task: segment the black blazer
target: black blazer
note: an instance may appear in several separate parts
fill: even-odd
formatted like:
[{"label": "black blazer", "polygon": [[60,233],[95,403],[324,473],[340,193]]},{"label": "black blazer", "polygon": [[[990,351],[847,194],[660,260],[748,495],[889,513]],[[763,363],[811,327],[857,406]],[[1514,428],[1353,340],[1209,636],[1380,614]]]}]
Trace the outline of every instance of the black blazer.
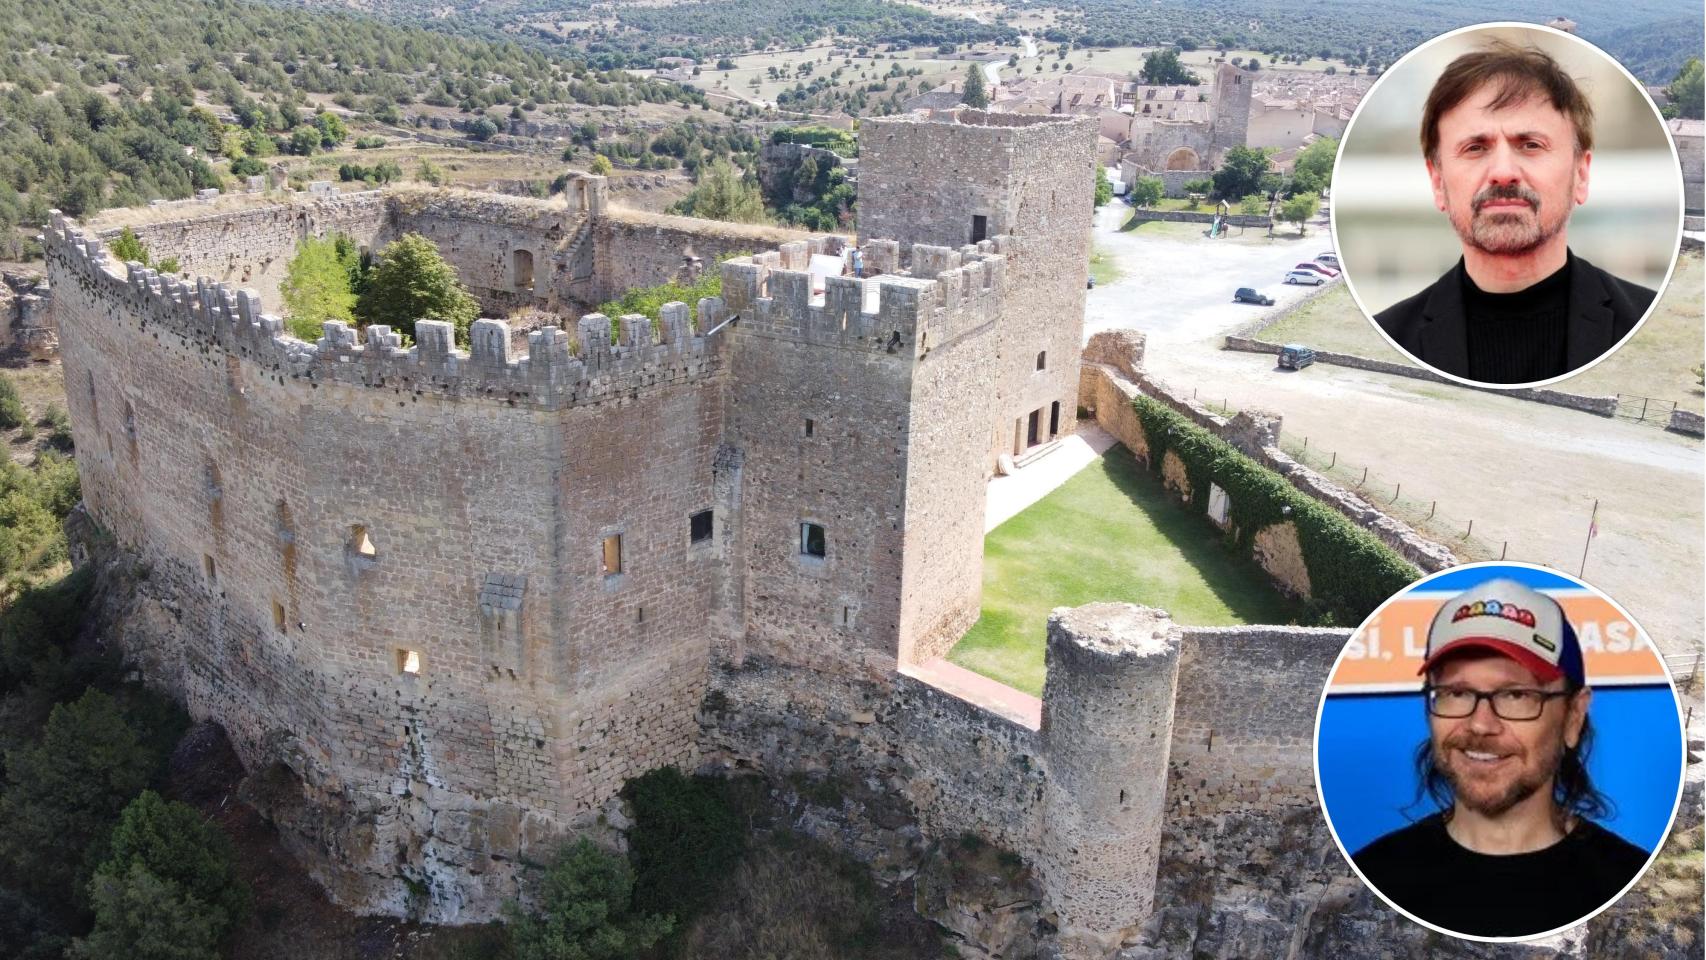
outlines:
[{"label": "black blazer", "polygon": [[[1565,367],[1553,373],[1558,376],[1582,368],[1611,349],[1638,324],[1656,295],[1655,291],[1617,278],[1570,253],[1571,273]],[[1462,294],[1466,278],[1462,258],[1454,267],[1431,286],[1375,315],[1375,321],[1407,354],[1431,367],[1462,377],[1468,377],[1468,339]]]}]

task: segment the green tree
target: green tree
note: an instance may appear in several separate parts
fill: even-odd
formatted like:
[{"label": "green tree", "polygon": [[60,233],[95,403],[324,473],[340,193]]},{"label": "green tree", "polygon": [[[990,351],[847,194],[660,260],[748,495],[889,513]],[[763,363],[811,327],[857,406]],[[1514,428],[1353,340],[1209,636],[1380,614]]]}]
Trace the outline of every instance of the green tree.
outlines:
[{"label": "green tree", "polygon": [[962,101],[965,105],[978,109],[986,109],[990,103],[981,65],[972,62],[967,68]]},{"label": "green tree", "polygon": [[313,343],[321,336],[323,324],[329,321],[355,322],[357,297],[353,286],[349,261],[341,255],[335,238],[309,238],[299,241],[295,254],[286,266],[286,275],[280,286],[280,292],[288,312],[287,321],[291,332],[300,339]]},{"label": "green tree", "polygon": [[1154,85],[1197,85],[1201,80],[1180,61],[1178,50],[1170,48],[1152,51],[1146,55],[1140,74],[1143,83]]},{"label": "green tree", "polygon": [[762,196],[756,186],[745,182],[725,160],[718,160],[702,169],[697,185],[689,194],[670,208],[671,213],[723,221],[749,223],[768,223],[770,218],[764,207]]},{"label": "green tree", "polygon": [[499,126],[488,117],[481,116],[469,127],[468,134],[471,139],[478,141],[486,141],[497,135],[500,130]]},{"label": "green tree", "polygon": [[423,158],[418,163],[415,174],[415,179],[434,186],[442,186],[447,180],[445,173],[440,167]]},{"label": "green tree", "polygon": [[293,154],[305,156],[311,155],[321,146],[323,135],[318,127],[311,125],[304,125],[293,129],[289,142],[290,150]]},{"label": "green tree", "polygon": [[1242,198],[1239,204],[1239,213],[1247,216],[1260,216],[1266,212],[1268,205],[1267,199],[1259,194],[1249,194]]},{"label": "green tree", "polygon": [[1664,90],[1678,118],[1702,119],[1706,101],[1703,97],[1703,63],[1700,57],[1689,57],[1674,80]]},{"label": "green tree", "polygon": [[1318,212],[1320,203],[1319,196],[1313,193],[1300,193],[1285,201],[1280,207],[1278,218],[1285,222],[1296,223],[1299,227],[1299,235],[1306,233],[1306,222]]},{"label": "green tree", "polygon": [[104,692],[91,688],[74,702],[55,705],[37,744],[6,753],[7,785],[0,798],[0,860],[26,891],[69,899],[103,858],[106,837],[119,812],[149,781],[159,767],[161,758],[145,746],[114,700]]},{"label": "green tree", "polygon": [[633,910],[633,873],[622,857],[600,850],[584,837],[563,849],[540,878],[535,897],[539,913],[526,913],[514,901],[506,905],[515,960],[626,960],[639,957],[672,930],[673,922],[667,917]]},{"label": "green tree", "polygon": [[1105,167],[1099,162],[1096,167],[1093,203],[1094,208],[1099,208],[1113,199],[1113,187],[1107,176]]},{"label": "green tree", "polygon": [[1260,190],[1262,177],[1269,169],[1268,153],[1265,149],[1236,146],[1227,150],[1223,158],[1222,165],[1212,176],[1213,191],[1217,196],[1227,198],[1240,197]]},{"label": "green tree", "polygon": [[1331,186],[1334,164],[1338,147],[1338,139],[1328,137],[1317,140],[1299,152],[1294,162],[1292,188],[1294,192],[1313,192],[1318,194],[1324,189]]},{"label": "green tree", "polygon": [[411,231],[379,251],[376,264],[370,272],[366,289],[358,298],[355,311],[358,321],[364,324],[384,324],[412,338],[418,320],[448,321],[454,325],[456,342],[466,343],[469,327],[478,314],[479,305],[462,285],[454,270],[441,256],[432,241]]},{"label": "green tree", "polygon": [[348,130],[343,121],[335,114],[328,112],[316,115],[314,122],[321,134],[321,146],[330,149],[342,143],[348,136]]},{"label": "green tree", "polygon": [[1140,177],[1132,184],[1130,196],[1134,206],[1141,207],[1151,207],[1159,203],[1165,193],[1165,187],[1163,181],[1156,177]]},{"label": "green tree", "polygon": [[711,781],[685,776],[673,768],[660,768],[628,782],[622,793],[632,807],[635,824],[629,835],[629,858],[636,872],[634,903],[638,911],[669,912],[685,923],[713,904],[725,879],[737,866],[745,850],[745,826]]},{"label": "green tree", "polygon": [[230,841],[223,832],[205,820],[194,808],[176,801],[168,802],[153,790],[145,790],[122,811],[109,843],[110,857],[97,871],[97,882],[102,875],[121,880],[137,865],[161,880],[174,884],[187,896],[222,913],[226,922],[221,936],[248,915],[250,891],[236,875]]},{"label": "green tree", "polygon": [[94,928],[86,938],[77,941],[66,955],[74,960],[109,960],[121,957],[131,960],[220,960],[218,945],[227,920],[222,912],[187,895],[177,885],[155,876],[137,862],[121,873],[99,873],[89,884],[95,915]]},{"label": "green tree", "polygon": [[613,170],[613,165],[609,158],[601,154],[595,156],[591,162],[589,169],[590,173],[597,176],[609,176]]}]

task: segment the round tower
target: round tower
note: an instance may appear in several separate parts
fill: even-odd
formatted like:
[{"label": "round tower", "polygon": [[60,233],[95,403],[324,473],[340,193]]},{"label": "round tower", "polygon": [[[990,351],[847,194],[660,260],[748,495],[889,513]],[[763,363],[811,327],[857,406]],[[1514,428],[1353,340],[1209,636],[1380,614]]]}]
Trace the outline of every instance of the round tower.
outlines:
[{"label": "round tower", "polygon": [[1105,955],[1133,939],[1152,907],[1161,839],[1179,648],[1177,631],[1166,612],[1124,603],[1098,603],[1071,609],[1056,609],[1049,619],[1041,733],[1049,777],[1038,866],[1066,954]]}]

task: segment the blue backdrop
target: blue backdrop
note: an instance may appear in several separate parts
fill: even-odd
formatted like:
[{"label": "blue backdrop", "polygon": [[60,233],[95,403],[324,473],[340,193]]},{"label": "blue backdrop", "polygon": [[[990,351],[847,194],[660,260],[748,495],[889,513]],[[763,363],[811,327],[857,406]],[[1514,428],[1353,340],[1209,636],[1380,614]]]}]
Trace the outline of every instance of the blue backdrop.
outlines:
[{"label": "blue backdrop", "polygon": [[[1325,698],[1318,733],[1318,777],[1329,819],[1347,852],[1352,853],[1378,837],[1435,811],[1430,799],[1415,804],[1417,781],[1412,760],[1415,747],[1429,735],[1419,691],[1400,694],[1337,694]],[[1596,733],[1588,768],[1594,784],[1614,802],[1614,813],[1603,825],[1650,852],[1659,844],[1670,821],[1682,769],[1682,733],[1674,695],[1668,685],[1595,686],[1589,715]],[[1579,582],[1544,570],[1504,566],[1452,570],[1411,587],[1432,592],[1462,590],[1495,576],[1511,578],[1541,590],[1582,588]]]},{"label": "blue backdrop", "polygon": [[[1320,725],[1318,774],[1329,817],[1347,852],[1354,853],[1373,839],[1435,811],[1430,799],[1412,807],[1418,782],[1412,764],[1413,748],[1429,735],[1419,693],[1380,695],[1337,695],[1326,698]],[[1661,841],[1672,812],[1681,771],[1681,732],[1673,696],[1668,686],[1596,687],[1589,713],[1596,736],[1588,767],[1594,784],[1615,803],[1614,816],[1602,824],[1649,852]]]}]

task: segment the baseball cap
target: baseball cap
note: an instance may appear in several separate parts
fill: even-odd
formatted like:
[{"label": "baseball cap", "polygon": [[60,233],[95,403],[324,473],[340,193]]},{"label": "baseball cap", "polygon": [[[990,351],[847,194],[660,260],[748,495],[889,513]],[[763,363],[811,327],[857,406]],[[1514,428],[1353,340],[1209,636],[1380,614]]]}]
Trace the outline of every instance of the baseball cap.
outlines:
[{"label": "baseball cap", "polygon": [[1522,664],[1545,683],[1564,676],[1577,686],[1586,685],[1581,650],[1575,633],[1557,600],[1512,579],[1491,579],[1459,594],[1444,604],[1432,619],[1428,632],[1426,657],[1420,672],[1426,674],[1443,656],[1470,649],[1480,649],[1502,654]]}]

